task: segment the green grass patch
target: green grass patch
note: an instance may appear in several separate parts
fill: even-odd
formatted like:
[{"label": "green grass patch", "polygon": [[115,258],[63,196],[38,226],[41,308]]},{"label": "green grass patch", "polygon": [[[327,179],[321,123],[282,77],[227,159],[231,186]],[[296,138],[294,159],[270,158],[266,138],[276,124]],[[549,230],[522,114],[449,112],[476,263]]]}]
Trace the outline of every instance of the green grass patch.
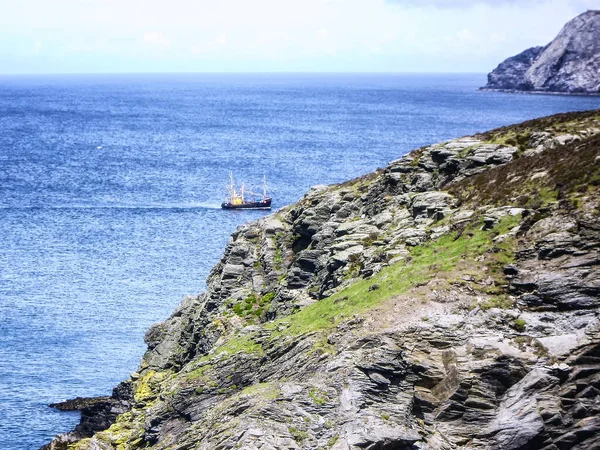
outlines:
[{"label": "green grass patch", "polygon": [[243,300],[233,304],[232,308],[234,313],[240,317],[249,318],[261,319],[265,309],[273,300],[276,294],[272,291],[260,297],[253,293],[249,295]]},{"label": "green grass patch", "polygon": [[484,301],[479,305],[482,310],[485,311],[489,310],[493,308],[502,309],[511,309],[514,305],[515,301],[506,295],[502,295],[500,296],[496,296]]},{"label": "green grass patch", "polygon": [[[264,356],[264,350],[261,344],[257,343],[249,336],[233,336],[223,344],[216,348],[213,353],[203,356],[195,360],[195,364],[201,365],[214,359],[223,356],[227,357],[235,354],[241,352],[249,354],[254,354],[260,356]],[[205,371],[201,371],[205,365],[190,372],[190,374],[197,371],[199,376],[203,376]]]},{"label": "green grass patch", "polygon": [[277,248],[275,251],[273,259],[273,264],[275,269],[277,270],[281,269],[283,261],[283,254],[281,249]]},{"label": "green grass patch", "polygon": [[264,306],[272,302],[272,301],[275,297],[276,293],[272,291],[262,296],[260,303],[260,306]]},{"label": "green grass patch", "polygon": [[313,346],[313,352],[319,355],[336,355],[336,349],[334,345],[328,343],[326,336],[321,336],[321,338],[316,341]]},{"label": "green grass patch", "polygon": [[526,327],[526,322],[525,320],[521,318],[517,318],[513,323],[513,328],[517,330],[518,331],[524,331]]},{"label": "green grass patch", "polygon": [[[492,242],[493,238],[506,232],[519,223],[520,216],[506,216],[493,230],[483,231],[480,223],[473,224],[460,234],[449,233],[432,242],[413,248],[408,262],[401,262],[385,268],[375,276],[367,280],[360,280],[330,297],[321,300],[286,318],[269,323],[267,327],[275,331],[282,321],[289,323],[285,329],[273,332],[273,336],[284,335],[299,335],[331,328],[356,314],[360,314],[394,296],[406,293],[413,287],[425,283],[440,273],[448,272],[460,266],[483,263],[474,261],[476,257],[486,254],[485,262],[499,277],[503,277],[501,267],[514,260],[514,251],[515,243],[513,239],[506,239],[501,243],[496,244]],[[375,290],[368,290],[375,283],[381,287]]]},{"label": "green grass patch", "polygon": [[519,150],[518,154],[524,152],[528,147],[529,140],[531,136],[532,131],[528,129],[524,129],[519,131],[511,130],[507,132],[501,132],[493,135],[485,142],[491,144],[495,144],[515,147]]},{"label": "green grass patch", "polygon": [[288,429],[293,438],[298,442],[301,443],[305,440],[309,438],[310,435],[305,431],[292,426],[291,425]]},{"label": "green grass patch", "polygon": [[320,390],[315,388],[311,388],[313,389],[310,389],[308,394],[311,399],[315,405],[320,406],[324,406],[327,402],[327,396],[326,392]]},{"label": "green grass patch", "polygon": [[274,400],[280,396],[280,390],[278,386],[273,383],[259,383],[248,386],[243,389],[240,394],[242,396],[248,396],[259,397],[263,399],[270,400]]},{"label": "green grass patch", "polygon": [[250,354],[264,355],[264,351],[261,345],[255,342],[251,337],[247,336],[243,336],[239,337],[233,337],[226,342],[215,350],[215,355],[225,355],[230,356],[237,353],[242,352]]},{"label": "green grass patch", "polygon": [[190,381],[201,380],[205,381],[209,378],[205,375],[207,371],[213,368],[213,366],[209,364],[207,364],[194,370],[186,374],[185,373],[185,378]]}]

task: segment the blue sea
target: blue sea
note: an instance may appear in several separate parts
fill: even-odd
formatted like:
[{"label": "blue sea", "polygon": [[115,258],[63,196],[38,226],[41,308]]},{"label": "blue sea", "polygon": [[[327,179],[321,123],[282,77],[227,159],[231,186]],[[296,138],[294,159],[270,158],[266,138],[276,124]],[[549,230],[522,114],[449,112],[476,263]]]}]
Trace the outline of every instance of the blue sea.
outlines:
[{"label": "blue sea", "polygon": [[485,81],[485,75],[349,74],[244,74],[182,74],[174,75],[0,76],[0,449],[37,449],[55,434],[69,430],[78,422],[78,414],[53,411],[46,404],[78,396],[106,395],[135,369],[144,351],[143,334],[152,323],[165,319],[185,295],[202,292],[208,271],[217,262],[231,232],[241,223],[264,216],[260,211],[221,211],[229,171],[248,186],[260,186],[265,174],[277,209],[296,200],[312,185],[337,183],[373,170],[419,146],[557,112],[600,108],[599,97],[520,95],[476,91]]}]

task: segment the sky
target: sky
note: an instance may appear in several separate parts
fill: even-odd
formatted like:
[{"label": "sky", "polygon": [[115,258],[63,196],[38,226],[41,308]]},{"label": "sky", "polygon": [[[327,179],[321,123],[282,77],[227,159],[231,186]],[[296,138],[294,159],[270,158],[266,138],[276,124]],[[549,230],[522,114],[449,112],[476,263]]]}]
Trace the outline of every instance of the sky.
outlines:
[{"label": "sky", "polygon": [[600,8],[600,0],[0,0],[0,74],[42,73],[217,72],[489,72],[502,60],[532,46],[544,45],[553,39],[567,21],[588,9]]}]

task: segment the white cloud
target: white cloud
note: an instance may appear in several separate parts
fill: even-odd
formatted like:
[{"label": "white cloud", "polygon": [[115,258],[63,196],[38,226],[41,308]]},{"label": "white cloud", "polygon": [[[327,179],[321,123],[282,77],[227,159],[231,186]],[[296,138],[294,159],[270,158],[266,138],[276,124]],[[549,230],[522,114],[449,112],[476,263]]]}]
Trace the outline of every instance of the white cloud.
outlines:
[{"label": "white cloud", "polygon": [[477,39],[473,32],[470,29],[464,28],[458,32],[456,36],[458,40],[462,43],[467,44],[474,42]]},{"label": "white cloud", "polygon": [[167,38],[166,38],[164,34],[159,32],[145,32],[143,35],[143,42],[148,45],[152,46],[165,48],[171,46],[171,41]]},{"label": "white cloud", "polygon": [[[489,70],[500,61],[529,47],[548,43],[567,21],[599,0],[302,0],[169,0],[104,0],[100,1],[58,0],[61,9],[46,0],[19,0],[4,8],[0,17],[0,27],[5,37],[0,44],[0,53],[17,53],[15,42],[21,39],[19,52],[41,51],[49,59],[53,53],[62,57],[71,51],[74,68],[80,53],[98,54],[98,65],[109,70],[131,71],[143,66],[140,61],[159,64],[161,68],[176,64],[189,70],[251,70],[268,66],[272,70],[345,70],[350,60],[354,70]],[[106,42],[102,47],[94,44],[99,38]],[[190,53],[211,57],[190,58]],[[38,41],[44,46],[31,46]]]},{"label": "white cloud", "polygon": [[532,4],[538,4],[543,2],[543,0],[386,0],[391,4],[395,4],[404,5],[412,7],[425,8],[431,7],[448,9],[463,8],[467,8],[481,5],[493,7],[502,7],[520,3],[521,5]]},{"label": "white cloud", "polygon": [[222,33],[218,35],[215,41],[216,43],[220,45],[224,45],[227,44],[228,40],[228,37],[226,33]]},{"label": "white cloud", "polygon": [[222,52],[224,47],[228,44],[229,40],[228,34],[224,33],[221,33],[216,36],[210,39],[205,42],[196,44],[192,46],[190,50],[192,54],[197,55],[207,54],[214,53],[218,53]]},{"label": "white cloud", "polygon": [[322,40],[326,40],[328,38],[329,34],[327,30],[323,28],[321,28],[321,29],[317,31],[316,35],[318,39]]}]

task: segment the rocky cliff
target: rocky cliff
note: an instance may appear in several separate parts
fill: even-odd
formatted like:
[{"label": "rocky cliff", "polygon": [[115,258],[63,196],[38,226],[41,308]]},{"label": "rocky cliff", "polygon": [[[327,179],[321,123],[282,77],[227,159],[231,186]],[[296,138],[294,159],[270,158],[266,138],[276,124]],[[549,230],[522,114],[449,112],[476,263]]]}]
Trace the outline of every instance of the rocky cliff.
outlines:
[{"label": "rocky cliff", "polygon": [[185,299],[169,319],[152,327],[146,335],[148,349],[137,372],[117,388],[110,399],[100,399],[84,409],[81,425],[73,432],[58,436],[46,449],[110,450],[151,449],[339,449],[600,449],[600,111],[553,116],[421,148],[375,172],[338,185],[313,187],[299,202],[237,230],[208,279],[206,293]]},{"label": "rocky cliff", "polygon": [[555,39],[545,47],[534,47],[504,61],[488,75],[488,82],[483,89],[494,90],[523,91],[589,94],[600,94],[600,11],[587,11],[567,23]]}]

